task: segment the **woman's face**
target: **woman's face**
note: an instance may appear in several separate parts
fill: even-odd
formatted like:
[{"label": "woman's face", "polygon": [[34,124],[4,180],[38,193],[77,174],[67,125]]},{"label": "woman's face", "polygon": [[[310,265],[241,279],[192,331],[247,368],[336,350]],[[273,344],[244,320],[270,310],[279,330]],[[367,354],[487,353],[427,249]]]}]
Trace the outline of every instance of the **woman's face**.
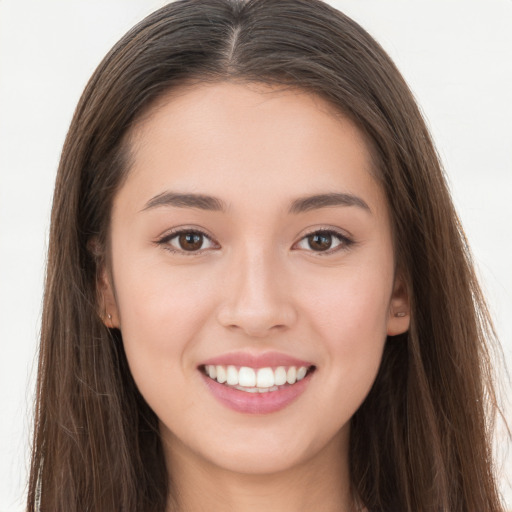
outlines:
[{"label": "woman's face", "polygon": [[246,473],[265,473],[284,470],[306,461],[313,464],[333,455],[347,461],[349,420],[368,394],[378,370],[386,337],[408,329],[407,305],[402,283],[395,279],[393,249],[389,215],[383,191],[372,176],[372,162],[362,134],[346,119],[332,113],[332,108],[321,99],[301,91],[284,90],[261,85],[219,83],[184,89],[166,96],[131,133],[132,164],[127,179],[114,200],[111,228],[111,275],[103,280],[105,300],[114,325],[120,328],[130,368],[138,388],[159,419],[167,454],[180,454],[210,466]]}]

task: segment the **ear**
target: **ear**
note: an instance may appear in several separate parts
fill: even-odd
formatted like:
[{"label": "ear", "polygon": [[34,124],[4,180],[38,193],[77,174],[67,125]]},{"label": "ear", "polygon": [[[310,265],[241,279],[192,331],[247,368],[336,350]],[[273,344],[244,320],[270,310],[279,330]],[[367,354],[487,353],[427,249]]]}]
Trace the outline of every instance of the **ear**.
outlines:
[{"label": "ear", "polygon": [[98,271],[97,286],[98,302],[100,310],[99,311],[100,317],[107,328],[119,328],[120,326],[118,310],[111,278],[104,264]]},{"label": "ear", "polygon": [[395,278],[394,288],[390,303],[388,320],[387,325],[387,336],[393,336],[404,333],[409,329],[410,323],[410,302],[407,287],[403,279],[398,274]]},{"label": "ear", "polygon": [[96,274],[96,286],[98,314],[107,328],[120,328],[118,309],[111,277],[105,262],[105,253],[103,245],[98,240],[96,236],[88,241],[87,247],[96,264],[97,271]]}]

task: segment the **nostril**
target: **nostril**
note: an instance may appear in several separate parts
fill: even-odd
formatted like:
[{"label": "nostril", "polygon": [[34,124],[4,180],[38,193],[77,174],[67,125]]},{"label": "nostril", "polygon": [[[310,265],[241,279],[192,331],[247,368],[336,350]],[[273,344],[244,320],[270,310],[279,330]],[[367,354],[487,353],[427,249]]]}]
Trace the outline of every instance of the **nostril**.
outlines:
[{"label": "nostril", "polygon": [[267,293],[263,297],[263,292],[259,294],[248,292],[242,296],[233,295],[227,299],[217,312],[217,321],[224,327],[232,331],[240,330],[252,337],[264,337],[270,333],[281,332],[291,327],[296,321],[299,315],[289,297],[283,296],[277,296]]}]

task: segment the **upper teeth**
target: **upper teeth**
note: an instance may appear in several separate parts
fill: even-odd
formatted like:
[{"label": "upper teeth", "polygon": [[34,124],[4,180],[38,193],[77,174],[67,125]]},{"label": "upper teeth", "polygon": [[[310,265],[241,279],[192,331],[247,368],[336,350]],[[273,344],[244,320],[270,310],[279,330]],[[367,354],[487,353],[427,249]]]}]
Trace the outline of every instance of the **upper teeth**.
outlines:
[{"label": "upper teeth", "polygon": [[250,388],[257,388],[264,389],[287,384],[293,384],[303,379],[307,373],[308,367],[303,367],[290,366],[288,367],[280,366],[276,368],[266,367],[257,369],[243,366],[238,368],[238,367],[231,365],[226,366],[222,365],[205,365],[205,372],[211,378],[220,383],[225,383],[231,386],[240,386]]}]

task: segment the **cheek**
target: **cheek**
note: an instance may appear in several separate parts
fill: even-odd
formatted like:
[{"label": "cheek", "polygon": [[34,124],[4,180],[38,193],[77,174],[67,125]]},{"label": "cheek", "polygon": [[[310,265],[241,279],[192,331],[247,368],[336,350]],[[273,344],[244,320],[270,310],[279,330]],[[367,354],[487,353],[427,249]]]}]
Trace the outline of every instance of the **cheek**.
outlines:
[{"label": "cheek", "polygon": [[[306,282],[303,289],[302,308],[309,311],[309,318],[317,319],[316,326],[320,329],[327,340],[356,336],[362,341],[368,337],[373,338],[372,334],[379,337],[385,336],[392,288],[392,272],[380,271],[371,265],[362,267],[347,267],[326,276],[324,280],[316,279],[316,282]],[[338,342],[333,344],[338,347]]]},{"label": "cheek", "polygon": [[339,412],[344,415],[352,415],[365,398],[375,380],[380,364],[383,350],[387,337],[387,323],[392,285],[391,272],[379,272],[367,267],[361,270],[350,268],[341,269],[337,279],[316,287],[317,292],[312,300],[303,300],[303,307],[307,314],[311,330],[319,341],[319,350],[322,350],[328,383],[325,387],[328,391],[323,397],[339,405]]},{"label": "cheek", "polygon": [[152,394],[156,396],[161,395],[161,389],[169,389],[169,379],[172,375],[173,387],[177,392],[184,387],[182,375],[188,360],[187,355],[197,341],[197,333],[207,321],[208,313],[211,308],[211,299],[207,293],[211,288],[204,281],[185,272],[180,272],[173,269],[162,269],[161,265],[142,264],[132,265],[126,259],[117,265],[114,280],[119,284],[116,288],[117,301],[124,347],[131,371],[136,382],[143,395],[148,399],[152,395],[145,390],[158,390]]},{"label": "cheek", "polygon": [[167,344],[174,339],[174,344],[186,338],[189,330],[196,326],[210,301],[208,293],[211,289],[208,285],[209,278],[201,277],[197,271],[171,268],[161,264],[153,264],[149,261],[136,262],[132,264],[127,259],[118,265],[114,277],[115,282],[120,284],[116,288],[116,298],[121,318],[121,326],[123,333],[139,332],[144,333],[151,332],[157,336],[144,336],[145,341],[159,343],[163,341]]}]

